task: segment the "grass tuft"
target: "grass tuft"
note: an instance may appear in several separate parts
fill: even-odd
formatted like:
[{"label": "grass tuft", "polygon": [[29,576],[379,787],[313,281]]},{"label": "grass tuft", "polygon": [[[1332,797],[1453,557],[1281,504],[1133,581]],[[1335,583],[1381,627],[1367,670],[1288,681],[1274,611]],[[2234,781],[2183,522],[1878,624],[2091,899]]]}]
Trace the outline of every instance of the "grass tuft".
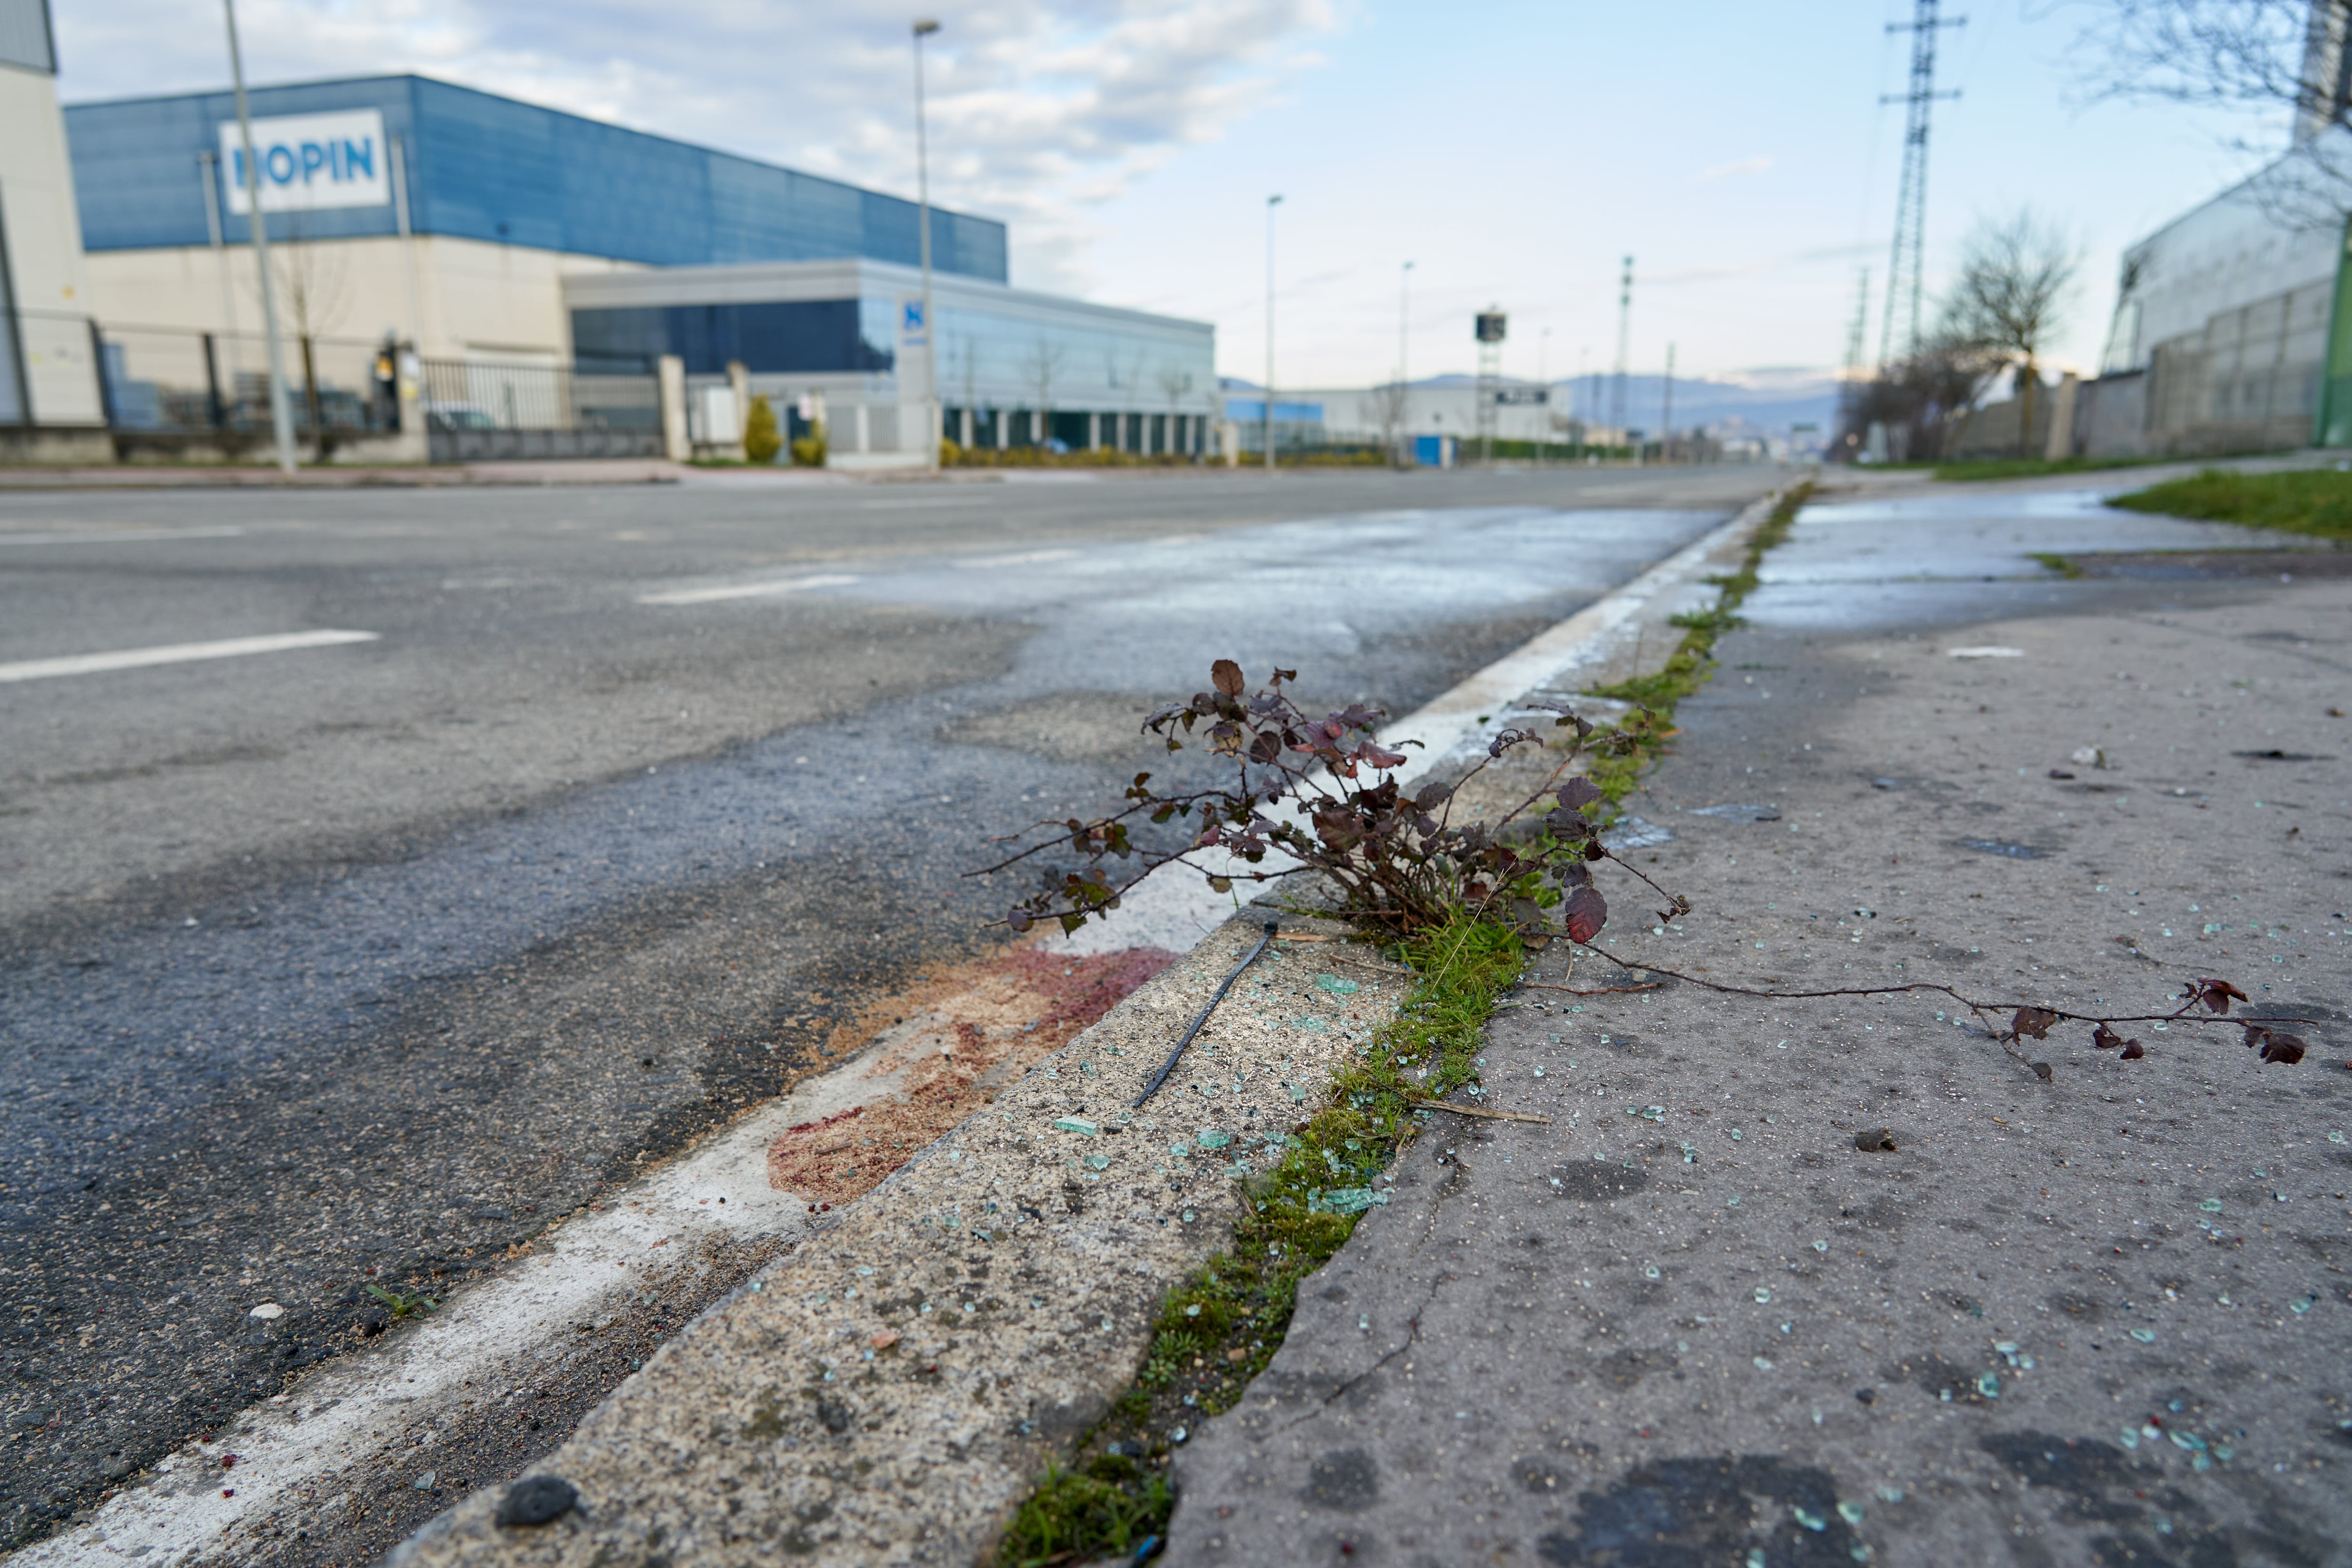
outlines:
[{"label": "grass tuft", "polygon": [[2254,474],[2214,468],[2114,499],[2110,505],[2133,510],[2295,532],[2340,542],[2352,541],[2352,472],[2330,468]]},{"label": "grass tuft", "polygon": [[1446,923],[1382,951],[1412,969],[1415,980],[1396,1017],[1378,1031],[1361,1056],[1335,1070],[1328,1103],[1286,1136],[1280,1163],[1244,1183],[1245,1209],[1229,1249],[1207,1261],[1164,1299],[1139,1378],[1081,1444],[1078,1469],[1054,1468],[1018,1510],[999,1551],[999,1568],[1017,1568],[1122,1551],[1163,1529],[1173,1503],[1163,1477],[1173,1429],[1230,1408],[1279,1348],[1293,1314],[1298,1281],[1318,1268],[1344,1245],[1396,1152],[1433,1113],[1415,1106],[1475,1082],[1484,1028],[1496,1000],[1520,978],[1525,952],[1515,931],[1459,910]]}]

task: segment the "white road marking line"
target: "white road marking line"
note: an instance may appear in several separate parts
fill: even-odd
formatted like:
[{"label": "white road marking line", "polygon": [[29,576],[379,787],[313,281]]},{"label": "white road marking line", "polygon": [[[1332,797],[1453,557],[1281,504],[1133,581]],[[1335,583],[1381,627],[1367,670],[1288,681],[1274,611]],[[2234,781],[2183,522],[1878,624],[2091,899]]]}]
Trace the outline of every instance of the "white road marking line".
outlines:
[{"label": "white road marking line", "polygon": [[1076,558],[1080,552],[1074,549],[1052,548],[1000,555],[963,559],[957,563],[963,568],[987,569],[1046,563]]},{"label": "white road marking line", "polygon": [[226,525],[177,529],[110,530],[68,530],[30,532],[0,531],[0,545],[105,543],[240,537],[247,531],[242,526]]},{"label": "white road marking line", "polygon": [[815,574],[803,577],[701,588],[667,590],[639,595],[638,604],[652,605],[684,605],[782,595],[814,589],[847,585],[859,582],[858,576],[845,574]]},{"label": "white road marking line", "polygon": [[[395,1435],[414,1422],[429,1430],[535,1383],[558,1358],[590,1341],[672,1268],[692,1268],[705,1249],[731,1241],[798,1242],[814,1230],[803,1196],[769,1186],[767,1148],[791,1126],[812,1119],[812,1097],[873,1065],[863,1052],[828,1075],[805,1082],[663,1170],[602,1196],[603,1212],[583,1212],[550,1228],[529,1250],[390,1342],[339,1358],[282,1396],[247,1407],[204,1447],[185,1444],[154,1466],[158,1484],[126,1489],[100,1507],[89,1522],[21,1550],[10,1562],[30,1568],[121,1568],[128,1557],[152,1551],[155,1564],[240,1560],[253,1530],[339,1519],[352,1465],[403,1465],[402,1479],[433,1465],[428,1450],[399,1448]],[[221,1450],[238,1456],[233,1474],[220,1470]]]},{"label": "white road marking line", "polygon": [[12,682],[378,640],[379,633],[350,630],[320,630],[260,636],[203,643],[183,644],[0,664],[0,682]]}]

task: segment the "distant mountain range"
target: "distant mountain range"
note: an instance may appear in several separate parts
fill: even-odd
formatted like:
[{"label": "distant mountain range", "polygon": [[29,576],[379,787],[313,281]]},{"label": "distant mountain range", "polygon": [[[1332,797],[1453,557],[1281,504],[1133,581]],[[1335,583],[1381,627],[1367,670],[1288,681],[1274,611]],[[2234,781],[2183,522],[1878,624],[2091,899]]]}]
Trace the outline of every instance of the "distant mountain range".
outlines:
[{"label": "distant mountain range", "polygon": [[[1697,427],[1738,433],[1785,435],[1793,425],[1812,424],[1828,436],[1836,413],[1838,380],[1812,370],[1766,370],[1756,371],[1739,381],[1674,378],[1672,419],[1676,431]],[[1579,417],[1604,423],[1610,419],[1613,377],[1603,374],[1552,381],[1554,405]],[[1629,373],[1625,379],[1625,422],[1636,429],[1655,431],[1663,411],[1664,376]],[[1475,384],[1474,375],[1447,374],[1414,380],[1415,387],[1454,388]],[[1241,393],[1260,391],[1258,384],[1244,378],[1220,378],[1221,390]],[[1528,380],[1505,376],[1505,384],[1528,385]]]}]

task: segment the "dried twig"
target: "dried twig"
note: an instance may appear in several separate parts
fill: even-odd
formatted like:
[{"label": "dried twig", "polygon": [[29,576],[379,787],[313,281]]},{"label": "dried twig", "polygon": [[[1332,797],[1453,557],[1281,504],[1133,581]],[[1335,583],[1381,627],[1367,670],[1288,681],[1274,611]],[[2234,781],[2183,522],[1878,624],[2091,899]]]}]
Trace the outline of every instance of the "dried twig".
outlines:
[{"label": "dried twig", "polygon": [[1551,1124],[1551,1119],[1547,1116],[1469,1107],[1434,1100],[1422,1100],[1414,1102],[1414,1108],[1445,1111],[1475,1118],[1505,1121],[1548,1126]]}]

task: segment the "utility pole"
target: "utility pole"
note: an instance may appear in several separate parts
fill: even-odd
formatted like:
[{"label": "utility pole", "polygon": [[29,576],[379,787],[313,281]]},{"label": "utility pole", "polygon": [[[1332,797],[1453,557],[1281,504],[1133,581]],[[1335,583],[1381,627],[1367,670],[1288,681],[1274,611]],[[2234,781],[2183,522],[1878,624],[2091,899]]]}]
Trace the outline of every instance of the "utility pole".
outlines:
[{"label": "utility pole", "polygon": [[1915,16],[1908,24],[1886,24],[1888,33],[1909,31],[1913,36],[1908,89],[1901,95],[1882,95],[1882,104],[1901,102],[1907,106],[1902,179],[1891,252],[1879,363],[1884,366],[1897,358],[1895,335],[1898,306],[1907,301],[1907,331],[1902,353],[1915,352],[1920,340],[1925,209],[1931,107],[1937,99],[1958,99],[1958,90],[1938,93],[1933,86],[1937,40],[1941,28],[1964,26],[1967,18],[1938,18],[1939,0],[1915,0]]},{"label": "utility pole", "polygon": [[923,38],[940,30],[940,24],[935,19],[919,19],[912,24],[916,121],[918,138],[919,209],[924,374],[923,401],[927,468],[936,472],[940,465],[940,414],[937,393],[936,361],[938,332],[933,314],[931,226],[928,195],[927,131],[924,96]]},{"label": "utility pole", "polygon": [[233,0],[223,0],[248,200],[248,221],[258,271],[268,352],[270,406],[278,463],[283,472],[293,474],[297,467],[292,412],[283,369],[283,350],[276,311],[259,174],[244,80]]},{"label": "utility pole", "polygon": [[1611,421],[1622,437],[1627,419],[1627,381],[1631,298],[1633,258],[1629,255],[1624,258],[1621,280],[1620,320],[1612,397]]},{"label": "utility pole", "polygon": [[1666,349],[1661,428],[1661,449],[1662,462],[1671,463],[1672,416],[1675,356],[1675,345],[1670,342]]},{"label": "utility pole", "polygon": [[1870,270],[1865,263],[1858,270],[1856,303],[1845,345],[1844,370],[1841,391],[1841,424],[1846,427],[1840,435],[1851,433],[1853,413],[1862,397],[1864,355],[1866,351],[1866,333]]},{"label": "utility pole", "polygon": [[[1398,418],[1401,438],[1409,452],[1412,437],[1410,420],[1409,337],[1409,292],[1410,276],[1415,264],[1412,259],[1402,263],[1400,302],[1400,349],[1398,363]],[[1404,453],[1400,452],[1397,461],[1404,461]]]},{"label": "utility pole", "polygon": [[1274,439],[1275,374],[1275,210],[1285,199],[1280,194],[1273,194],[1266,198],[1266,266],[1265,382],[1263,409],[1264,457],[1265,467],[1271,473],[1276,467]]}]

